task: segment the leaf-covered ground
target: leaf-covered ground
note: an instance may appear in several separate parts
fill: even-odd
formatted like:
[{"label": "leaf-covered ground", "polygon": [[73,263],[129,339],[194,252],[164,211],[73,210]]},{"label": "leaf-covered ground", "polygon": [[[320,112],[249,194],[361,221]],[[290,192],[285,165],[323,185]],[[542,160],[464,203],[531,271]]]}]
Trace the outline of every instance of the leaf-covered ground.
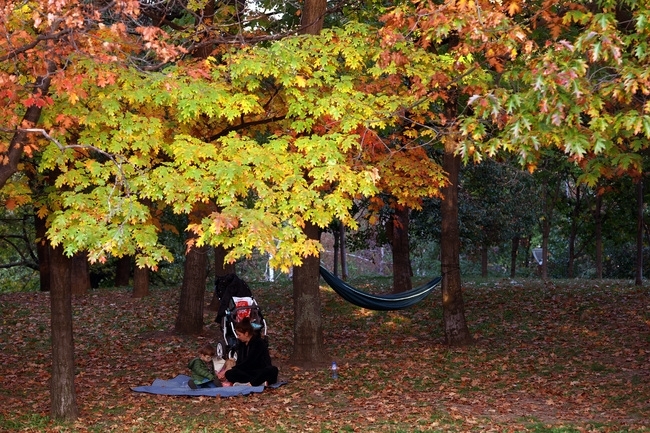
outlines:
[{"label": "leaf-covered ground", "polygon": [[[133,300],[128,289],[103,289],[73,300],[77,374],[76,387],[81,416],[74,424],[55,424],[48,419],[50,363],[49,295],[40,293],[0,295],[0,431],[49,432],[396,432],[446,431],[451,432],[605,432],[650,431],[650,292],[621,282],[570,281],[548,284],[532,281],[493,280],[466,284],[464,295],[467,320],[477,344],[467,348],[449,348],[444,345],[441,322],[441,301],[439,291],[412,309],[396,312],[370,312],[349,305],[326,287],[322,288],[326,347],[340,367],[340,378],[333,381],[327,368],[303,370],[288,366],[292,337],[292,309],[290,286],[251,284],[268,320],[272,355],[288,385],[245,397],[223,398],[166,397],[131,392],[130,386],[148,385],[156,378],[168,379],[187,371],[185,365],[202,343],[215,340],[218,331],[213,312],[206,312],[206,333],[198,338],[171,334],[179,292],[178,288],[154,288],[147,299]],[[364,282],[352,281],[354,285],[364,289]]]}]

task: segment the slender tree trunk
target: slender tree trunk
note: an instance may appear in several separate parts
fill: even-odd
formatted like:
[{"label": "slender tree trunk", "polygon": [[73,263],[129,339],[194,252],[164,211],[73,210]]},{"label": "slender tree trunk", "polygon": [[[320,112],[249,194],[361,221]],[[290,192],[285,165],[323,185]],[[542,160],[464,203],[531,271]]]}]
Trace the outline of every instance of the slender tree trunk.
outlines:
[{"label": "slender tree trunk", "polygon": [[[236,273],[236,268],[235,263],[226,263],[225,258],[228,252],[222,245],[214,247],[215,282],[215,285],[218,278],[232,273]],[[206,308],[209,311],[219,311],[220,301],[215,289],[210,303]]]},{"label": "slender tree trunk", "polygon": [[545,180],[543,187],[543,218],[541,226],[542,236],[542,254],[541,277],[544,281],[548,279],[548,249],[551,225],[556,198],[558,197],[561,183],[558,179],[555,182],[553,194],[549,194],[549,190],[550,188],[548,180]]},{"label": "slender tree trunk", "polygon": [[454,346],[460,346],[473,343],[466,322],[464,312],[464,303],[462,295],[460,268],[460,237],[458,215],[458,188],[460,165],[460,157],[454,155],[453,141],[449,140],[445,145],[445,150],[443,158],[443,168],[448,175],[449,184],[442,189],[443,197],[441,204],[441,255],[442,289],[443,325],[447,344]]},{"label": "slender tree trunk", "polygon": [[40,292],[50,292],[50,259],[49,254],[50,248],[46,236],[46,220],[34,215],[35,226],[36,244],[39,268]]},{"label": "slender tree trunk", "polygon": [[636,242],[637,246],[636,251],[636,262],[635,285],[641,286],[643,283],[643,226],[644,228],[643,219],[643,207],[644,203],[643,196],[643,180],[642,178],[636,183],[637,207],[636,205],[637,213],[637,225]]},{"label": "slender tree trunk", "polygon": [[115,268],[116,273],[115,278],[115,287],[121,287],[128,286],[130,282],[131,272],[131,268],[132,256],[122,256],[116,261]]},{"label": "slender tree trunk", "polygon": [[[303,265],[294,268],[293,277],[294,321],[294,345],[290,363],[300,366],[320,366],[328,362],[330,358],[326,355],[323,340],[323,328],[321,314],[321,305],[319,279],[319,257],[310,256],[303,259]],[[309,239],[319,240],[320,236],[319,227],[307,221],[304,230]]]},{"label": "slender tree trunk", "polygon": [[485,279],[488,275],[488,247],[485,245],[481,245],[480,249],[481,263],[481,276]]},{"label": "slender tree trunk", "polygon": [[572,216],[570,224],[569,245],[568,259],[567,274],[569,278],[573,278],[575,271],[575,262],[576,250],[575,246],[578,233],[578,221],[582,206],[581,199],[581,189],[579,185],[576,189],[576,201],[571,214]]},{"label": "slender tree trunk", "polygon": [[594,214],[595,224],[595,250],[596,258],[595,256],[596,266],[596,276],[599,280],[603,278],[603,254],[602,231],[602,195],[598,194],[596,198],[596,205]]},{"label": "slender tree trunk", "polygon": [[544,219],[542,223],[542,254],[541,277],[544,281],[548,279],[548,248],[550,232],[550,222],[548,219]]},{"label": "slender tree trunk", "polygon": [[339,251],[340,237],[340,221],[337,225],[337,230],[334,231],[333,258],[333,272],[335,276],[338,276]]},{"label": "slender tree trunk", "polygon": [[[207,254],[207,247],[200,247],[192,246],[187,252],[185,258],[184,271],[179,304],[179,309],[175,325],[175,331],[181,334],[192,335],[196,335],[201,333],[203,329],[204,298],[206,286]],[[194,238],[193,233],[188,236],[188,240]]]},{"label": "slender tree trunk", "polygon": [[410,267],[410,256],[408,232],[409,220],[409,209],[404,207],[398,206],[394,211],[390,219],[386,225],[387,234],[391,244],[393,257],[393,293],[398,293],[410,290],[412,287]]},{"label": "slender tree trunk", "polygon": [[342,222],[339,227],[340,247],[340,251],[341,273],[341,277],[343,280],[347,280],[349,275],[348,270],[347,261],[346,238],[346,231],[345,226]]},{"label": "slender tree trunk", "polygon": [[516,267],[518,252],[519,244],[520,240],[519,236],[515,236],[512,238],[511,249],[511,255],[510,276],[511,278],[515,278],[516,274]]},{"label": "slender tree trunk", "polygon": [[529,269],[530,265],[530,261],[532,253],[531,248],[532,242],[530,234],[529,236],[524,237],[523,244],[524,242],[524,267]]},{"label": "slender tree trunk", "polygon": [[88,263],[88,257],[86,252],[79,252],[70,259],[72,269],[71,276],[71,291],[72,295],[83,295],[88,293],[91,287],[89,264]]},{"label": "slender tree trunk", "polygon": [[76,419],[79,415],[74,384],[75,368],[71,296],[71,260],[64,255],[62,246],[52,249],[50,247],[51,269],[50,297],[51,301],[51,330],[52,368],[50,388],[51,410],[51,415],[54,419],[70,421]]},{"label": "slender tree trunk", "polygon": [[141,268],[135,265],[134,271],[133,284],[133,289],[132,298],[141,298],[145,297],[149,294],[150,278],[150,272],[149,268],[145,267]]}]

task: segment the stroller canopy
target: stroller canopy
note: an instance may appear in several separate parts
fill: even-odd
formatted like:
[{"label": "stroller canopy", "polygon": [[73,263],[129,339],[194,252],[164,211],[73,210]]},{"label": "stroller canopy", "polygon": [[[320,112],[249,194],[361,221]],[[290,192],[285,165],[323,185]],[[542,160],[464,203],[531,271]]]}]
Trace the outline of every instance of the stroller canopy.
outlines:
[{"label": "stroller canopy", "polygon": [[224,316],[226,310],[229,306],[230,300],[234,297],[251,297],[252,293],[248,285],[234,273],[231,273],[221,277],[217,277],[215,285],[215,290],[220,301],[219,307],[215,321],[219,323]]},{"label": "stroller canopy", "polygon": [[441,281],[443,277],[438,277],[421,286],[417,287],[405,292],[395,294],[375,295],[356,289],[334,275],[322,266],[320,266],[320,274],[330,287],[339,295],[349,302],[360,307],[372,310],[380,311],[397,310],[407,308],[426,298]]}]

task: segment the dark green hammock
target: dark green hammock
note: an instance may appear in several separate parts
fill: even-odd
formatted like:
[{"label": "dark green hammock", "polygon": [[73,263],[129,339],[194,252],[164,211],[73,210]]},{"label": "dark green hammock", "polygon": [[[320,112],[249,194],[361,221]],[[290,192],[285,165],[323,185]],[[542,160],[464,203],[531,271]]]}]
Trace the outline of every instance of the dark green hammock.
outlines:
[{"label": "dark green hammock", "polygon": [[417,287],[405,292],[393,294],[375,295],[361,291],[351,286],[344,281],[334,275],[322,266],[320,266],[320,274],[330,287],[339,295],[349,302],[360,307],[372,310],[380,311],[397,310],[409,307],[426,298],[441,281],[443,277],[438,277],[421,286]]}]

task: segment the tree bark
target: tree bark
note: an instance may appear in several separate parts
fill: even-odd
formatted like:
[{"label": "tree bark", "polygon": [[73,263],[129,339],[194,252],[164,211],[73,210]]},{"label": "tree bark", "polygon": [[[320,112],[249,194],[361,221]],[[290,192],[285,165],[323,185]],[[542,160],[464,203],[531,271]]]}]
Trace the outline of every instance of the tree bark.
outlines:
[{"label": "tree bark", "polygon": [[72,295],[83,295],[88,293],[91,287],[90,273],[88,261],[88,257],[86,252],[79,252],[70,259],[72,272],[71,273],[71,291]]},{"label": "tree bark", "polygon": [[547,217],[542,222],[542,255],[541,276],[542,280],[548,280],[548,249],[550,233],[550,221]]},{"label": "tree bark", "polygon": [[314,35],[319,34],[323,27],[323,23],[326,9],[326,0],[306,0],[303,8],[301,12],[301,34],[310,34]]},{"label": "tree bark", "polygon": [[541,225],[542,239],[542,254],[541,277],[544,281],[548,279],[548,248],[550,235],[551,223],[555,206],[556,199],[559,195],[560,183],[559,179],[555,180],[554,191],[550,193],[549,179],[544,179],[542,196],[543,208],[543,216]]},{"label": "tree bark", "polygon": [[644,203],[643,196],[643,177],[636,183],[637,207],[636,205],[637,215],[636,251],[636,262],[635,285],[639,286],[643,286],[643,230],[644,226],[643,221],[643,207]]},{"label": "tree bark", "polygon": [[[323,326],[321,316],[319,257],[311,257],[304,258],[302,266],[294,267],[293,276],[294,333],[293,338],[294,345],[291,360],[292,364],[304,366],[321,365],[330,359],[325,354],[323,342]],[[315,35],[321,32],[323,19],[326,9],[326,0],[306,0],[302,9],[301,22],[302,26],[301,33]],[[320,229],[307,220],[303,229],[306,236],[310,239],[320,240]]]},{"label": "tree bark", "polygon": [[[302,265],[294,268],[293,277],[294,321],[294,345],[290,363],[295,365],[308,367],[325,365],[330,359],[325,353],[323,341],[323,328],[321,314],[321,304],[319,278],[319,257],[309,256],[304,259]],[[319,227],[307,221],[304,230],[309,239],[319,240],[320,235]]]},{"label": "tree bark", "polygon": [[[206,286],[207,262],[207,246],[200,247],[192,246],[187,252],[185,257],[184,272],[179,303],[179,309],[175,325],[175,332],[187,335],[199,335],[203,330],[203,322],[204,298]],[[188,236],[188,240],[196,236],[192,233]]]},{"label": "tree bark", "polygon": [[515,278],[516,274],[516,265],[518,253],[519,243],[520,239],[519,236],[512,237],[511,252],[510,278]]},{"label": "tree bark", "polygon": [[149,268],[145,267],[141,268],[135,265],[134,271],[133,284],[133,289],[132,298],[143,298],[149,294],[150,272]]},{"label": "tree bark", "polygon": [[131,268],[132,256],[122,256],[116,261],[115,268],[116,273],[115,276],[115,287],[121,287],[128,286],[130,281],[131,273]]},{"label": "tree bark", "polygon": [[441,257],[443,324],[446,341],[448,345],[455,346],[471,345],[472,339],[465,320],[460,271],[460,236],[458,216],[458,188],[460,165],[460,157],[454,155],[453,141],[449,140],[445,145],[445,150],[443,158],[443,168],[448,175],[449,184],[442,189],[443,197],[441,204]]},{"label": "tree bark", "polygon": [[481,261],[481,276],[485,279],[488,275],[488,247],[485,245],[481,245],[480,251]]},{"label": "tree bark", "polygon": [[571,213],[570,232],[568,241],[569,247],[568,255],[567,274],[568,278],[573,278],[575,271],[576,245],[576,241],[578,234],[578,221],[582,206],[581,192],[581,188],[578,184],[576,187],[576,200]]},{"label": "tree bark", "polygon": [[340,227],[341,223],[339,221],[337,224],[337,229],[333,231],[334,238],[333,251],[333,273],[336,277],[339,275],[338,270],[339,256],[340,234]]},{"label": "tree bark", "polygon": [[[226,263],[225,260],[228,251],[221,245],[214,247],[215,282],[219,277],[221,277],[231,273],[236,273],[236,268],[235,263]],[[213,296],[210,303],[206,308],[209,311],[219,311],[220,301],[217,295],[216,291],[213,291]]]},{"label": "tree bark", "polygon": [[399,205],[394,211],[386,227],[389,240],[391,244],[393,256],[393,293],[400,293],[412,289],[410,261],[410,255],[408,231],[409,223],[409,209]]},{"label": "tree bark", "polygon": [[71,296],[71,260],[64,255],[62,246],[55,248],[50,248],[51,268],[51,329],[52,367],[50,388],[51,408],[51,415],[54,419],[70,421],[76,419],[79,415],[74,384],[75,367]]},{"label": "tree bark", "polygon": [[601,279],[603,278],[603,253],[602,230],[602,202],[603,200],[602,195],[598,194],[596,198],[596,205],[594,214],[595,224],[595,248],[596,274],[596,278]]},{"label": "tree bark", "polygon": [[50,292],[50,283],[51,279],[50,274],[50,259],[49,254],[50,248],[46,236],[47,227],[46,226],[46,220],[34,215],[35,227],[36,245],[39,269],[40,291],[43,292]]},{"label": "tree bark", "polygon": [[346,231],[345,226],[342,222],[339,228],[339,232],[338,234],[340,238],[339,245],[340,243],[340,251],[341,273],[341,277],[343,280],[347,280],[349,274],[348,271],[347,259],[346,238]]}]

